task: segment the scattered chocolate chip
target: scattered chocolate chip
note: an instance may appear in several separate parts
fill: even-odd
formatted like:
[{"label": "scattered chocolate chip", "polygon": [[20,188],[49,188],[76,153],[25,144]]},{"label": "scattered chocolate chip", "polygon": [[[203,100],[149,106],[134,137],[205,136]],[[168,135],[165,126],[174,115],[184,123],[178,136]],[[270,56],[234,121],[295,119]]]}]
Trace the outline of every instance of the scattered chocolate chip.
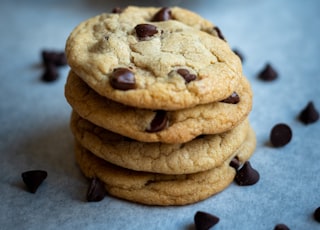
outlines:
[{"label": "scattered chocolate chip", "polygon": [[230,166],[237,170],[240,168],[241,164],[241,163],[238,158],[239,157],[235,157],[230,161],[229,166]]},{"label": "scattered chocolate chip", "polygon": [[270,134],[270,138],[271,144],[275,147],[281,147],[287,144],[291,141],[292,136],[292,132],[290,127],[288,125],[284,124],[276,124],[272,129]]},{"label": "scattered chocolate chip", "polygon": [[110,83],[113,88],[121,90],[128,90],[136,88],[135,79],[134,73],[128,69],[126,68],[115,68],[113,72],[110,79]]},{"label": "scattered chocolate chip", "polygon": [[106,191],[104,184],[97,178],[93,178],[91,181],[90,185],[87,192],[87,201],[90,202],[95,202],[103,200],[107,192]]},{"label": "scattered chocolate chip", "polygon": [[139,39],[142,39],[153,36],[154,34],[158,33],[157,27],[153,25],[149,24],[140,24],[135,27],[135,29],[136,33]]},{"label": "scattered chocolate chip", "polygon": [[149,127],[145,130],[148,132],[157,132],[162,130],[167,127],[168,121],[168,117],[166,111],[160,110],[158,110],[155,116],[151,122],[150,127]]},{"label": "scattered chocolate chip", "polygon": [[284,224],[277,224],[274,228],[274,230],[290,230],[289,227],[288,227]]},{"label": "scattered chocolate chip", "polygon": [[314,215],[313,215],[315,220],[320,223],[320,207],[319,207],[314,211]]},{"label": "scattered chocolate chip", "polygon": [[172,14],[171,9],[167,7],[164,7],[158,11],[154,16],[152,20],[153,21],[155,22],[164,21],[170,20],[172,18]]},{"label": "scattered chocolate chip", "polygon": [[50,64],[52,64],[58,67],[67,65],[67,60],[64,52],[54,51],[43,50],[42,53],[42,58],[43,62],[45,65]]},{"label": "scattered chocolate chip", "polygon": [[305,124],[308,124],[316,122],[319,118],[319,113],[316,109],[312,101],[310,101],[304,109],[300,112],[299,116],[299,120]]},{"label": "scattered chocolate chip", "polygon": [[267,63],[262,71],[258,74],[258,78],[264,81],[272,81],[276,79],[277,79],[278,75],[277,71],[272,67],[270,63]]},{"label": "scattered chocolate chip", "polygon": [[178,68],[177,73],[185,79],[186,83],[188,83],[196,79],[196,75],[195,74],[191,74],[187,69],[179,69]]},{"label": "scattered chocolate chip", "polygon": [[225,41],[226,41],[226,40],[219,27],[215,26],[213,29],[215,30],[219,38]]},{"label": "scattered chocolate chip", "polygon": [[260,177],[258,171],[253,168],[252,167],[249,161],[246,161],[242,167],[238,170],[235,177],[235,181],[236,181],[238,185],[243,186],[251,185],[255,184],[259,181]]},{"label": "scattered chocolate chip", "polygon": [[194,221],[195,227],[196,230],[207,230],[218,223],[219,222],[219,218],[218,217],[206,212],[201,211],[197,211],[194,217]]},{"label": "scattered chocolate chip", "polygon": [[231,104],[236,104],[240,102],[240,98],[238,94],[235,92],[233,92],[229,97],[221,101],[221,102]]},{"label": "scattered chocolate chip", "polygon": [[47,177],[47,172],[43,170],[30,170],[32,171],[27,171],[22,173],[21,175],[24,182],[27,188],[31,193],[35,193],[41,184]]},{"label": "scattered chocolate chip", "polygon": [[239,50],[235,49],[233,49],[233,51],[240,59],[242,63],[244,60],[244,56]]},{"label": "scattered chocolate chip", "polygon": [[112,13],[117,14],[119,14],[123,12],[123,9],[119,7],[117,7],[113,8],[114,9],[110,12]]},{"label": "scattered chocolate chip", "polygon": [[49,63],[45,65],[45,69],[42,75],[41,80],[47,82],[51,82],[57,80],[59,78],[59,74],[57,69],[55,65]]}]

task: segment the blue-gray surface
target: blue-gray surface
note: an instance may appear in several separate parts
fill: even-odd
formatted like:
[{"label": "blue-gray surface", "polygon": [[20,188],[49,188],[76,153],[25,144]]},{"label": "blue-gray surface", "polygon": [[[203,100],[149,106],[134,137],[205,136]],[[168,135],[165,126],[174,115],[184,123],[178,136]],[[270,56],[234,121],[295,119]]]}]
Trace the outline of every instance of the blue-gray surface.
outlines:
[{"label": "blue-gray surface", "polygon": [[[90,17],[103,12],[110,12],[114,6],[124,6],[128,4],[143,5],[159,5],[159,1],[100,1],[96,0],[18,1],[2,0],[0,10],[0,58],[1,62],[0,105],[0,155],[0,229],[183,229],[187,230],[194,229],[193,216],[197,210],[207,211],[220,217],[220,221],[213,229],[272,229],[278,223],[285,223],[292,229],[320,229],[320,224],[314,221],[312,215],[316,207],[320,206],[320,182],[319,178],[320,166],[320,122],[307,126],[297,121],[297,116],[308,101],[313,100],[316,107],[320,110],[320,63],[319,59],[320,45],[320,1],[315,0],[295,1],[276,0],[272,1],[252,0],[235,1],[203,0],[161,1],[161,4],[171,5],[179,2],[181,6],[194,10],[213,22],[220,27],[231,46],[240,50],[245,56],[243,71],[251,82],[254,93],[254,104],[250,119],[257,135],[257,149],[251,161],[252,165],[260,172],[261,178],[258,184],[248,187],[240,187],[234,184],[218,195],[196,204],[182,207],[151,207],[134,204],[109,197],[98,203],[86,203],[85,198],[88,183],[78,170],[73,157],[73,139],[68,126],[69,115],[71,110],[64,98],[64,85],[68,68],[59,69],[61,76],[59,80],[50,84],[39,81],[42,71],[40,53],[42,48],[62,50],[68,35],[77,24]],[[289,124],[293,131],[293,139],[287,146],[277,149],[268,146],[269,133],[273,125],[281,122]],[[36,194],[27,193],[21,178],[21,172],[32,169],[46,169],[49,175]],[[259,81],[256,75],[268,61],[279,71],[279,79],[268,83]]]}]

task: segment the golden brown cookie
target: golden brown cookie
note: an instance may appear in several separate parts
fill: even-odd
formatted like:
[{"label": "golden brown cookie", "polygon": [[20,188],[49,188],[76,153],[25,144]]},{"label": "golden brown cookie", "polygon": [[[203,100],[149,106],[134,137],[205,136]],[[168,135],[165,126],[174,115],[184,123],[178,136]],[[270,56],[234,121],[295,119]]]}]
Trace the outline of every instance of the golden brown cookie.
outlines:
[{"label": "golden brown cookie", "polygon": [[76,143],[75,152],[77,162],[85,176],[91,178],[96,177],[106,184],[105,186],[110,195],[131,201],[149,205],[182,205],[194,203],[205,199],[225,189],[233,180],[236,173],[235,169],[228,165],[234,156],[241,154],[240,160],[244,163],[253,153],[255,146],[255,133],[250,129],[247,139],[243,144],[238,151],[234,153],[232,157],[226,161],[219,167],[199,173],[178,175],[173,175],[139,172],[122,168],[111,164],[97,157],[84,148],[78,143]]},{"label": "golden brown cookie", "polygon": [[90,88],[78,77],[71,71],[68,77],[65,89],[65,95],[69,103],[76,112],[82,117],[101,127],[124,136],[144,142],[183,143],[189,141],[202,134],[211,134],[222,133],[235,127],[245,119],[251,110],[252,104],[252,92],[249,83],[245,77],[242,77],[236,92],[239,97],[238,103],[232,102],[217,102],[201,105],[186,109],[173,111],[138,109],[120,104],[101,96]]},{"label": "golden brown cookie", "polygon": [[82,118],[73,111],[71,119],[71,128],[75,137],[80,144],[97,156],[111,163],[121,167],[139,171],[167,174],[188,174],[208,170],[219,166],[227,159],[241,146],[248,134],[249,124],[248,120],[243,121],[240,125],[229,131],[221,134],[211,135],[203,135],[187,143],[179,144],[148,143],[135,141],[101,128]]},{"label": "golden brown cookie", "polygon": [[203,104],[221,100],[229,96],[236,88],[242,76],[242,68],[240,60],[232,51],[227,43],[218,36],[211,23],[192,12],[176,7],[171,8],[171,18],[154,17],[162,8],[142,7],[135,7],[131,6],[118,13],[105,13],[89,19],[83,22],[74,29],[68,38],[65,49],[68,62],[73,71],[79,75],[89,86],[101,95],[120,103],[139,108],[173,110],[188,108],[199,104]]}]

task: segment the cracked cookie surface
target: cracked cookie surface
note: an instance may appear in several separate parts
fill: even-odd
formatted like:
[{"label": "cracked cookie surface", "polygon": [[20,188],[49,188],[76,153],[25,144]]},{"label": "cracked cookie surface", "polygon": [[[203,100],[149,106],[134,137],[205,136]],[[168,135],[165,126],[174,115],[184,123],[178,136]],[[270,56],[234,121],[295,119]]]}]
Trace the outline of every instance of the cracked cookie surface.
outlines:
[{"label": "cracked cookie surface", "polygon": [[113,165],[97,157],[89,151],[84,148],[77,142],[75,146],[75,154],[78,165],[86,177],[90,178],[97,177],[104,183],[109,194],[122,199],[149,205],[185,205],[201,201],[225,189],[233,180],[236,174],[236,170],[229,165],[232,158],[238,156],[240,163],[244,163],[253,153],[256,143],[255,135],[252,129],[250,129],[247,138],[239,149],[234,153],[232,157],[225,161],[221,166],[202,172],[192,174],[172,175],[142,172],[127,169]]},{"label": "cracked cookie surface", "polygon": [[[154,21],[154,16],[162,8],[127,7],[120,13],[105,13],[87,20],[76,27],[69,36],[66,45],[66,54],[69,65],[89,86],[101,95],[123,104],[139,108],[173,110],[181,109],[220,100],[227,97],[234,91],[242,76],[242,69],[240,60],[232,51],[226,41],[219,38],[212,23],[187,10],[176,7],[171,8],[171,18],[163,21]],[[180,70],[187,71],[187,75],[181,74]]]},{"label": "cracked cookie surface", "polygon": [[231,130],[222,134],[210,135],[205,135],[183,144],[144,143],[132,140],[99,127],[82,118],[73,111],[71,119],[71,128],[75,137],[80,144],[97,156],[113,164],[126,168],[138,171],[142,171],[167,174],[185,174],[194,173],[211,169],[219,166],[235,152],[244,141],[248,134],[249,124],[247,119],[238,126]]},{"label": "cracked cookie surface", "polygon": [[159,111],[135,108],[118,103],[101,96],[94,91],[89,87],[78,77],[71,71],[68,77],[65,89],[65,95],[67,100],[71,106],[80,116],[101,127],[124,136],[144,142],[182,143],[189,141],[202,134],[211,134],[222,133],[235,127],[245,119],[251,110],[252,102],[252,92],[249,83],[245,77],[242,77],[239,85],[236,91],[239,96],[240,101],[236,104],[217,102],[201,105],[186,109],[174,111],[167,111],[165,114],[167,118],[167,125],[160,130],[155,132],[150,132],[147,130]]}]

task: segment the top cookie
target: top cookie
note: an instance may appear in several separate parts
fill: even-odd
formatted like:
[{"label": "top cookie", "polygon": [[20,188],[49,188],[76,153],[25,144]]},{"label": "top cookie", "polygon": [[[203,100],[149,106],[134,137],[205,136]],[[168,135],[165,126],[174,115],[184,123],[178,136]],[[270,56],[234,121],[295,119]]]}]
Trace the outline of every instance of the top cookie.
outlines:
[{"label": "top cookie", "polygon": [[73,71],[78,75],[93,89],[101,95],[118,102],[138,108],[173,110],[181,109],[216,101],[226,98],[234,91],[242,75],[242,69],[240,59],[234,54],[225,40],[221,39],[213,24],[197,15],[187,10],[175,7],[169,9],[158,8],[128,7],[119,13],[101,14],[82,23],[76,27],[69,37],[66,44],[66,53],[68,62]]}]

